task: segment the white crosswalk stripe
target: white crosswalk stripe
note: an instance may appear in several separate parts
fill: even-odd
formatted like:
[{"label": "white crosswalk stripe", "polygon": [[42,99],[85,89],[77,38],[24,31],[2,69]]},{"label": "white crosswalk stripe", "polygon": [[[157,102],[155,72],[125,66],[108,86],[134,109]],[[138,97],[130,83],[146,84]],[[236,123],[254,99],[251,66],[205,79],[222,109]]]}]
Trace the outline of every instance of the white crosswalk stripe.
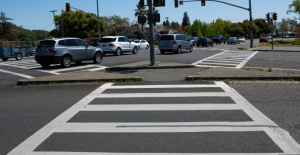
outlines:
[{"label": "white crosswalk stripe", "polygon": [[104,70],[108,67],[99,65],[94,64],[90,64],[77,66],[72,66],[68,68],[60,68],[60,66],[58,64],[54,65],[50,65],[52,66],[48,69],[46,69],[42,68],[40,64],[36,63],[37,62],[33,59],[24,58],[20,61],[8,61],[0,63],[0,66],[6,66],[19,68],[24,69],[33,70],[47,73],[52,74],[58,75],[62,73],[62,72],[87,71],[95,71]]},{"label": "white crosswalk stripe", "polygon": [[[262,132],[266,134],[274,144],[286,154],[300,153],[300,147],[289,134],[268,118],[253,106],[243,97],[237,92],[223,82],[215,82],[212,84],[192,84],[170,85],[115,85],[112,83],[106,83],[85,97],[34,134],[23,142],[7,155],[31,154],[30,155],[43,155],[65,154],[69,155],[86,154],[93,154],[126,155],[133,154],[146,155],[147,152],[132,153],[124,152],[80,152],[49,150],[50,151],[33,151],[41,144],[53,134],[62,133],[60,134],[75,133],[92,133],[96,134],[103,133],[132,133],[136,134],[141,133],[200,133],[230,132],[232,133],[249,132]],[[199,122],[112,122],[69,122],[69,120],[76,116],[80,112],[85,112],[89,113],[96,112],[127,112],[168,111],[199,111],[199,113],[210,110],[224,110],[243,111],[253,121],[245,121],[233,122],[229,121]],[[195,100],[200,103],[191,104],[187,103],[167,104],[155,104],[139,103],[123,104],[119,103],[103,104],[89,104],[95,99],[138,98],[142,99],[146,97],[156,98],[161,97],[179,97],[186,98],[192,96],[198,97],[201,96],[216,96],[214,97],[226,96],[231,98],[234,104],[218,103],[220,104],[207,103],[201,104],[199,100]],[[223,90],[223,92],[190,92],[170,93],[166,92],[160,93],[130,93],[134,89],[140,89],[140,91],[144,91],[148,89],[171,89],[179,89],[212,88],[217,88]],[[282,152],[274,152],[268,153],[246,152],[248,154],[255,155],[257,154],[264,155],[282,154]],[[172,155],[177,153],[169,153],[150,153],[161,155]],[[125,89],[128,93],[116,93]],[[99,148],[100,143],[94,145]],[[193,153],[203,155],[207,153]],[[221,155],[226,153],[216,152]],[[141,147],[148,147],[146,146],[138,146]],[[244,140],[248,142],[249,139]],[[267,145],[264,147],[271,147]],[[129,144],[127,147],[131,147]],[[224,152],[229,153],[224,150]]]},{"label": "white crosswalk stripe", "polygon": [[252,52],[254,51],[231,51],[227,50],[222,52],[198,61],[194,63],[192,63],[192,65],[196,65],[198,67],[219,67],[236,68],[240,69],[241,68],[254,56],[258,53],[258,51]]}]

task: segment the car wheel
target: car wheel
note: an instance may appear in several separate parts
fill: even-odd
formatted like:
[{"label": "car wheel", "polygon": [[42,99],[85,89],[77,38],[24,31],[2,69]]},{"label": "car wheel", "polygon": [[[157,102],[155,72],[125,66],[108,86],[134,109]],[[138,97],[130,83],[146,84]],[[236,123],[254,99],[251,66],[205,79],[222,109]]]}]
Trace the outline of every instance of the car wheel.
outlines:
[{"label": "car wheel", "polygon": [[207,47],[208,47],[208,44],[204,45]]},{"label": "car wheel", "polygon": [[98,53],[95,53],[93,60],[94,63],[97,64],[101,63],[102,59],[103,58],[101,53],[100,52],[96,52]]},{"label": "car wheel", "polygon": [[140,50],[140,46],[138,46],[138,50]]},{"label": "car wheel", "polygon": [[22,55],[21,53],[17,53],[16,56],[16,60],[21,60],[23,56]]},{"label": "car wheel", "polygon": [[49,68],[50,66],[50,64],[48,63],[41,63],[41,66],[44,68]]},{"label": "car wheel", "polygon": [[197,46],[198,47],[199,47],[198,43]]},{"label": "car wheel", "polygon": [[226,44],[226,41],[224,41],[224,44]]},{"label": "car wheel", "polygon": [[29,54],[31,56],[34,54]]},{"label": "car wheel", "polygon": [[137,54],[138,52],[138,48],[136,47],[135,46],[132,52],[132,54]]},{"label": "car wheel", "polygon": [[75,63],[78,65],[82,64],[82,61],[80,61]]},{"label": "car wheel", "polygon": [[69,56],[64,56],[62,59],[62,60],[60,65],[65,68],[67,68],[71,66],[71,57]]},{"label": "car wheel", "polygon": [[148,49],[150,47],[147,45],[146,49]]},{"label": "car wheel", "polygon": [[7,61],[9,59],[7,58],[2,58],[3,61]]},{"label": "car wheel", "polygon": [[161,54],[165,54],[165,51],[161,50],[160,51]]},{"label": "car wheel", "polygon": [[119,48],[118,47],[115,53],[116,56],[120,56],[121,54],[121,49]]},{"label": "car wheel", "polygon": [[189,52],[193,52],[193,46],[190,46],[190,48]]},{"label": "car wheel", "polygon": [[180,54],[181,52],[181,47],[179,45],[176,51],[177,54]]}]

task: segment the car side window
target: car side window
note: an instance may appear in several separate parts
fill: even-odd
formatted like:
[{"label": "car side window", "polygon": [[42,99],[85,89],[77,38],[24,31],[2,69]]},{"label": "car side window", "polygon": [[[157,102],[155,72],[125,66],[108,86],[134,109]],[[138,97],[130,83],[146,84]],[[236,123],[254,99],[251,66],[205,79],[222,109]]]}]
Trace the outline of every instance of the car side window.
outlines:
[{"label": "car side window", "polygon": [[124,38],[124,42],[131,42],[126,38]]},{"label": "car side window", "polygon": [[119,37],[118,40],[118,42],[124,42],[124,38],[123,37]]},{"label": "car side window", "polygon": [[60,40],[58,43],[58,45],[62,46],[66,46],[65,41],[66,40]]},{"label": "car side window", "polygon": [[181,38],[178,34],[176,37],[176,40],[181,40]]},{"label": "car side window", "polygon": [[183,37],[183,40],[187,41],[189,39],[185,36],[181,36]]},{"label": "car side window", "polygon": [[143,40],[142,43],[143,43],[147,42]]},{"label": "car side window", "polygon": [[76,39],[76,41],[79,47],[80,46],[86,46],[86,43],[79,39]]},{"label": "car side window", "polygon": [[77,46],[77,45],[74,39],[67,39],[66,41],[65,39],[66,45],[67,46]]}]

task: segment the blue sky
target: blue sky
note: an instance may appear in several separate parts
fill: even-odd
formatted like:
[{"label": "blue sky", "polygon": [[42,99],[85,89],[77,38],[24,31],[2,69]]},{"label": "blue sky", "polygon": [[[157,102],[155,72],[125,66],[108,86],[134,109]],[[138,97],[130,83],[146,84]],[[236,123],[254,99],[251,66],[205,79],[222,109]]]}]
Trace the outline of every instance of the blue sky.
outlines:
[{"label": "blue sky", "polygon": [[[23,25],[24,28],[32,30],[33,29],[38,29],[50,31],[50,30],[54,29],[53,18],[53,14],[49,11],[56,10],[55,14],[61,14],[61,10],[65,10],[65,3],[69,2],[72,7],[78,8],[87,12],[97,13],[97,8],[96,4],[97,0],[24,0],[1,0],[0,10],[6,13],[6,16],[15,20],[11,21],[18,26]],[[161,24],[168,16],[170,22],[175,21],[181,24],[184,12],[187,11],[192,24],[195,19],[200,19],[201,21],[210,22],[219,18],[225,20],[229,20],[233,22],[241,22],[245,19],[249,19],[249,12],[241,9],[223,4],[210,1],[206,1],[206,7],[201,7],[201,2],[186,2],[178,8],[174,8],[174,0],[166,0],[166,7],[157,7],[161,15]],[[128,17],[131,22],[138,19],[133,15],[139,0],[99,0],[99,12],[100,16],[107,16],[118,15],[122,17]],[[278,13],[278,22],[283,18],[292,18],[297,14],[286,14],[289,4],[291,4],[293,0],[251,0],[252,4],[253,18],[265,18],[266,12],[274,12]],[[249,8],[249,0],[220,0],[222,1]]]}]

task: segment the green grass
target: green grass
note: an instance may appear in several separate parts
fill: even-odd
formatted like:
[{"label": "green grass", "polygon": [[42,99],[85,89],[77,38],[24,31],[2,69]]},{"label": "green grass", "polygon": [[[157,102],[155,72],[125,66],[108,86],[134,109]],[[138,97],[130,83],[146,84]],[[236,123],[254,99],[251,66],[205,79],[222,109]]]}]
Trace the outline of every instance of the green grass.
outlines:
[{"label": "green grass", "polygon": [[[296,45],[286,44],[274,44],[273,46],[276,47],[300,47],[300,45]],[[256,45],[259,47],[272,47],[272,45],[273,44],[264,44],[260,45]]]}]

